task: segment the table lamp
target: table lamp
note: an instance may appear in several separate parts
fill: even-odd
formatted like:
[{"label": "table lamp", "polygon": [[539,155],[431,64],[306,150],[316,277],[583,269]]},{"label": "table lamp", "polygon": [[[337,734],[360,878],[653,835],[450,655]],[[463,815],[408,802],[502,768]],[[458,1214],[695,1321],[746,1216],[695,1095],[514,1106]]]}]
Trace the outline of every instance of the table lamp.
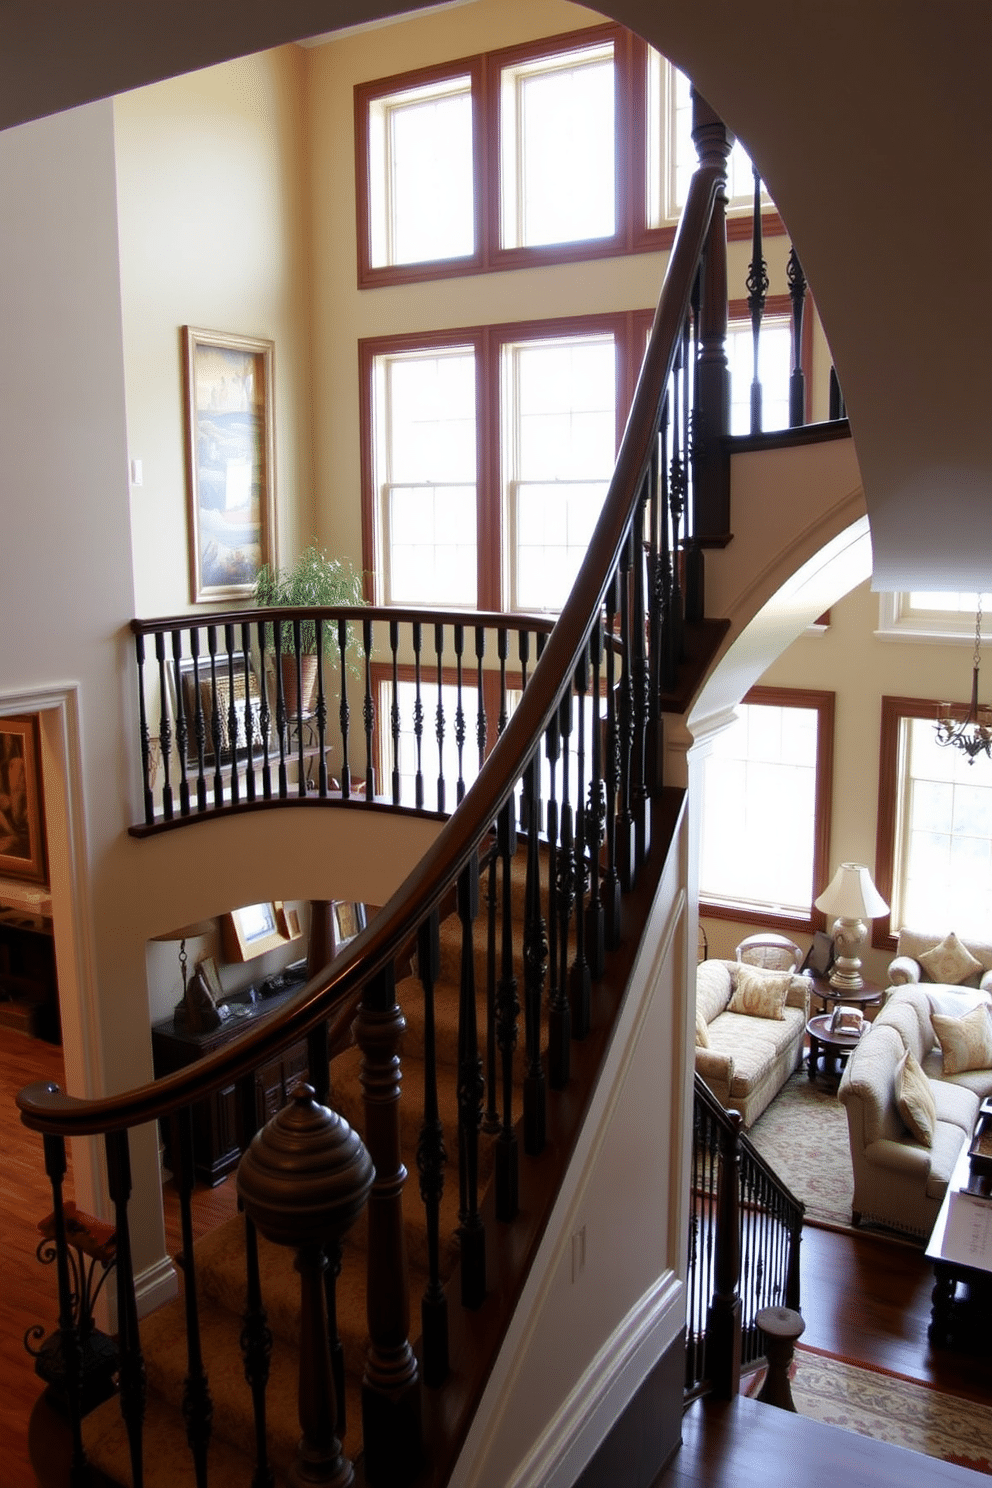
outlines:
[{"label": "table lamp", "polygon": [[835,950],[834,961],[829,980],[832,987],[840,991],[857,991],[862,989],[861,957],[868,935],[867,921],[887,913],[889,906],[876,889],[867,866],[847,862],[840,865],[827,887],[815,901],[815,906],[826,914],[835,916],[832,932]]}]

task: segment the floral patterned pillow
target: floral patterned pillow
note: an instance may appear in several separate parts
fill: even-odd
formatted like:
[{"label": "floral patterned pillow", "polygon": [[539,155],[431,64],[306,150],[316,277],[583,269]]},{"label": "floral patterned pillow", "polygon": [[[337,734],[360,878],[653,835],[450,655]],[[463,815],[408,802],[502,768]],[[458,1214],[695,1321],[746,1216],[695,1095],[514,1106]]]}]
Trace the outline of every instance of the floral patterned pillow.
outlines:
[{"label": "floral patterned pillow", "polygon": [[729,1004],[729,1011],[756,1017],[784,1020],[784,1007],[793,975],[790,971],[769,971],[741,963],[735,969],[735,989]]},{"label": "floral patterned pillow", "polygon": [[959,939],[956,933],[952,931],[933,949],[920,955],[919,960],[932,982],[948,985],[958,985],[968,977],[984,969],[982,963],[971,954]]}]

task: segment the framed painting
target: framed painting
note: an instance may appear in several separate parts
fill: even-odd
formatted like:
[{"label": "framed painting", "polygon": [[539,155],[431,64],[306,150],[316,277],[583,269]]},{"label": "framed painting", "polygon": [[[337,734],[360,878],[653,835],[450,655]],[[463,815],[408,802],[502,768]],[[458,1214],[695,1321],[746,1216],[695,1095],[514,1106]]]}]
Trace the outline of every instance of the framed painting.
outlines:
[{"label": "framed painting", "polygon": [[229,912],[222,918],[222,939],[227,960],[233,962],[245,962],[300,937],[301,927],[297,912],[293,909],[286,909],[281,901],[269,901],[240,907]]},{"label": "framed painting", "polygon": [[34,716],[0,716],[0,875],[44,883],[47,877],[38,723]]},{"label": "framed painting", "polygon": [[258,572],[264,564],[276,565],[275,539],[273,341],[183,327],[189,544],[191,597],[193,603],[245,598],[252,594]]}]

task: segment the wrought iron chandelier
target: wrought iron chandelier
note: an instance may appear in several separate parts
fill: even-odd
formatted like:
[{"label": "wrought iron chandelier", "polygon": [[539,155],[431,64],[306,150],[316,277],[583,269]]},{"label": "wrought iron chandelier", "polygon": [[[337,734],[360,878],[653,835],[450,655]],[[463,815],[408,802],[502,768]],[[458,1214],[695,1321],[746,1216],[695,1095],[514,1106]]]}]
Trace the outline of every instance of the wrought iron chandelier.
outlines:
[{"label": "wrought iron chandelier", "polygon": [[938,706],[938,715],[935,727],[937,743],[942,746],[952,745],[962,750],[967,756],[970,765],[980,753],[992,759],[992,705],[978,703],[981,633],[982,602],[979,594],[976,614],[971,701],[966,716],[962,719],[955,719],[953,705],[941,702]]}]

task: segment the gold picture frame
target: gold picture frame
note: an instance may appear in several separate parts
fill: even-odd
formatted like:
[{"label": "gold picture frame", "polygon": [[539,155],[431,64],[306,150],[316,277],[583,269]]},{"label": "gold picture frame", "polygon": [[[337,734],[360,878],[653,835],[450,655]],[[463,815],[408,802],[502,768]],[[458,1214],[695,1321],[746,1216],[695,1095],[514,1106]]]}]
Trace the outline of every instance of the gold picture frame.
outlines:
[{"label": "gold picture frame", "polygon": [[182,334],[191,601],[197,603],[251,597],[259,570],[266,564],[276,567],[274,415],[274,341],[183,326]]},{"label": "gold picture frame", "polygon": [[0,716],[0,876],[12,877],[38,883],[47,883],[47,867],[40,760],[40,738],[37,716]]}]

